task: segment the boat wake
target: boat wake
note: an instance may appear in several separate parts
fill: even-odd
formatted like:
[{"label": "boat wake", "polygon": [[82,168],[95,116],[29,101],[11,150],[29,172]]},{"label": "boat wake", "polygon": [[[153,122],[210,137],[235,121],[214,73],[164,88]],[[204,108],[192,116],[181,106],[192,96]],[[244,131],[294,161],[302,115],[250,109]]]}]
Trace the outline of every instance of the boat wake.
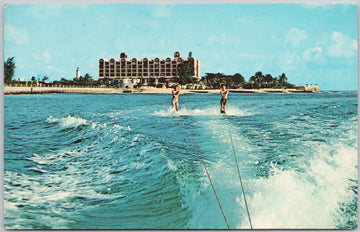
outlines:
[{"label": "boat wake", "polygon": [[182,107],[178,112],[177,110],[171,108],[171,107],[166,110],[163,110],[155,111],[152,115],[164,117],[173,116],[217,116],[221,115],[236,116],[250,116],[254,115],[254,114],[245,109],[241,109],[233,107],[228,107],[228,108],[225,114],[220,113],[219,107],[211,107],[204,109],[187,109],[186,107]]}]

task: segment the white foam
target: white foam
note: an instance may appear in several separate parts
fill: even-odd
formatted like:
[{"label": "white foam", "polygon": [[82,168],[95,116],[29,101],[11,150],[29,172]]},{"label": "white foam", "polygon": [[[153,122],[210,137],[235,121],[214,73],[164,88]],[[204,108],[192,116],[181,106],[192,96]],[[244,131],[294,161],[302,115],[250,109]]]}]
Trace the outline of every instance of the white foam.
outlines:
[{"label": "white foam", "polygon": [[52,117],[54,116],[50,116],[45,120],[50,123],[54,123],[59,121],[59,119]]},{"label": "white foam", "polygon": [[121,130],[123,127],[117,124],[116,123],[113,127],[113,129]]},{"label": "white foam", "polygon": [[[66,128],[73,127],[77,127],[83,125],[87,125],[91,123],[87,121],[88,120],[78,117],[74,117],[70,115],[67,116],[67,117],[59,119],[55,118],[51,116],[48,116],[50,117],[45,120],[50,123],[54,123],[58,122],[62,127]],[[92,125],[93,127],[95,126],[93,125]]]},{"label": "white foam", "polygon": [[177,169],[177,168],[174,163],[174,162],[169,159],[167,164],[168,164],[169,169],[173,171],[176,171]]},{"label": "white foam", "polygon": [[[268,178],[262,178],[257,180],[253,180],[249,187],[253,193],[250,195],[248,200],[254,228],[259,229],[295,229],[299,228],[304,229],[335,229],[343,216],[344,212],[339,212],[339,204],[349,204],[356,195],[348,189],[354,184],[349,180],[357,180],[357,174],[356,161],[357,153],[356,148],[340,146],[336,147],[334,152],[334,147],[324,145],[322,149],[308,158],[310,162],[310,167],[306,167],[303,173],[293,169],[289,170],[284,170],[273,165]],[[245,228],[240,223],[236,227]]]},{"label": "white foam", "polygon": [[[216,116],[221,115],[219,107],[217,107],[213,106],[205,109],[188,109],[185,107],[181,107],[179,111],[177,111],[172,108],[171,107],[166,110],[163,110],[155,111],[152,115],[165,117],[170,116]],[[229,106],[226,111],[226,115],[233,116],[249,116],[254,115],[246,109],[241,109]]]},{"label": "white foam", "polygon": [[[341,205],[351,205],[358,195],[350,189],[356,187],[357,173],[357,128],[352,128],[353,122],[345,122],[338,126],[337,136],[346,130],[346,134],[341,134],[341,140],[337,137],[329,138],[319,146],[317,141],[304,141],[304,157],[299,157],[290,165],[271,165],[268,177],[250,176],[248,170],[252,168],[261,170],[266,160],[261,154],[257,154],[256,148],[246,136],[238,133],[235,127],[232,131],[233,140],[239,163],[253,226],[256,229],[333,229],[341,227],[341,223],[346,224],[350,217],[340,210]],[[231,228],[244,229],[250,229],[243,197],[242,197],[235,165],[231,153],[231,149],[218,145],[220,150],[229,151],[221,154],[215,151],[211,154],[216,162],[207,162],[209,172]],[[189,205],[196,205],[193,209],[193,216],[189,223],[189,228],[205,228],[212,229],[210,225],[215,225],[214,228],[226,227],[217,204],[213,200],[212,191],[208,180],[204,178],[201,191],[206,197],[194,197],[187,199]],[[208,132],[201,135],[207,138],[198,144],[205,146],[209,139],[222,140],[222,144],[230,144],[228,133],[222,130],[226,124],[224,120],[215,120],[214,122],[210,121],[204,123]],[[213,219],[203,218],[204,214]]]}]

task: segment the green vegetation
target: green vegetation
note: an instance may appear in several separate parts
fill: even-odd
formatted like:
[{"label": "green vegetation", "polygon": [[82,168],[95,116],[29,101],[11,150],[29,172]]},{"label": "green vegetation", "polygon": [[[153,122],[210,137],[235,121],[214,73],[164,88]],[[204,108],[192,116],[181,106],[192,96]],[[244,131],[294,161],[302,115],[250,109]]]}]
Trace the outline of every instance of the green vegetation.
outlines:
[{"label": "green vegetation", "polygon": [[4,83],[6,84],[10,84],[12,81],[13,76],[14,78],[15,68],[15,57],[10,57],[12,58],[8,58],[6,62],[4,62]]},{"label": "green vegetation", "polygon": [[228,88],[238,88],[242,86],[245,82],[245,80],[243,76],[241,74],[237,73],[233,75],[226,75],[222,73],[206,73],[206,75],[205,76],[201,78],[201,82],[202,82],[206,85],[212,88],[220,88],[221,85],[224,84],[228,86]]},{"label": "green vegetation", "polygon": [[74,78],[73,81],[74,84],[80,86],[89,86],[93,85],[93,81],[94,82],[91,76],[87,73],[86,73],[84,77],[82,76],[81,76],[78,78]]},{"label": "green vegetation", "polygon": [[250,77],[248,82],[246,82],[244,77],[241,74],[237,73],[233,75],[226,75],[222,73],[208,73],[203,77],[201,78],[201,82],[202,82],[209,87],[214,88],[220,88],[221,84],[226,84],[228,88],[240,88],[249,89],[272,88],[294,88],[294,85],[287,82],[288,78],[287,78],[285,73],[283,73],[277,77],[273,78],[271,74],[267,74],[263,75],[262,72],[258,71],[254,75]]},{"label": "green vegetation", "polygon": [[74,84],[73,81],[67,80],[65,78],[61,78],[61,80],[59,81],[55,81],[53,82],[55,86],[56,85],[63,85],[64,86],[69,85],[73,85]]},{"label": "green vegetation", "polygon": [[193,79],[194,73],[193,67],[194,61],[194,60],[192,57],[192,52],[189,52],[188,61],[183,63],[180,66],[179,64],[178,80],[180,85],[183,85],[193,83],[197,83],[197,81],[194,77]]}]

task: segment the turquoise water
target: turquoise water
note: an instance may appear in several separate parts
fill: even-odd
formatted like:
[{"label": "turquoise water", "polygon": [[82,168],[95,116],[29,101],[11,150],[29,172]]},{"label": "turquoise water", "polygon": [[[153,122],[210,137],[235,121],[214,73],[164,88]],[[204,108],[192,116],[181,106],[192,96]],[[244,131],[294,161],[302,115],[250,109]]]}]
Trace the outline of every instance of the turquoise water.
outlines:
[{"label": "turquoise water", "polygon": [[357,224],[357,92],[329,92],[316,94],[230,94],[226,116],[220,114],[219,95],[180,95],[180,112],[171,111],[171,95],[75,95],[69,94],[4,96],[4,113],[4,215],[6,228],[15,229],[227,229],[226,224],[201,162],[195,141],[203,158],[229,224],[230,228],[250,228],[232,149],[230,132],[233,140],[253,227],[257,229],[332,228],[355,228]]}]

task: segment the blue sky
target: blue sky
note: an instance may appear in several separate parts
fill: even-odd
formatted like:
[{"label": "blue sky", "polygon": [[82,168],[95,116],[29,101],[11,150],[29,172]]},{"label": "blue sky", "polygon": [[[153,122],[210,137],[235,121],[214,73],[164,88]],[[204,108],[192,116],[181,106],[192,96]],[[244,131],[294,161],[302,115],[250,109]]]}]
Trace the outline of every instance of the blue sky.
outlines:
[{"label": "blue sky", "polygon": [[76,67],[80,67],[81,74],[90,73],[96,80],[98,76],[98,59],[118,58],[121,52],[127,53],[129,58],[138,58],[173,57],[174,51],[180,51],[185,58],[191,50],[194,57],[201,61],[201,77],[207,72],[221,72],[227,74],[241,73],[247,80],[258,71],[275,76],[285,73],[292,84],[319,84],[321,90],[357,90],[358,74],[358,32],[357,5],[345,4],[173,4],[50,4],[46,5],[36,4],[10,4],[5,7],[4,18],[4,59],[15,56],[16,66],[15,78],[24,78],[29,81],[32,76],[49,76],[50,80],[71,79],[75,77]]}]

